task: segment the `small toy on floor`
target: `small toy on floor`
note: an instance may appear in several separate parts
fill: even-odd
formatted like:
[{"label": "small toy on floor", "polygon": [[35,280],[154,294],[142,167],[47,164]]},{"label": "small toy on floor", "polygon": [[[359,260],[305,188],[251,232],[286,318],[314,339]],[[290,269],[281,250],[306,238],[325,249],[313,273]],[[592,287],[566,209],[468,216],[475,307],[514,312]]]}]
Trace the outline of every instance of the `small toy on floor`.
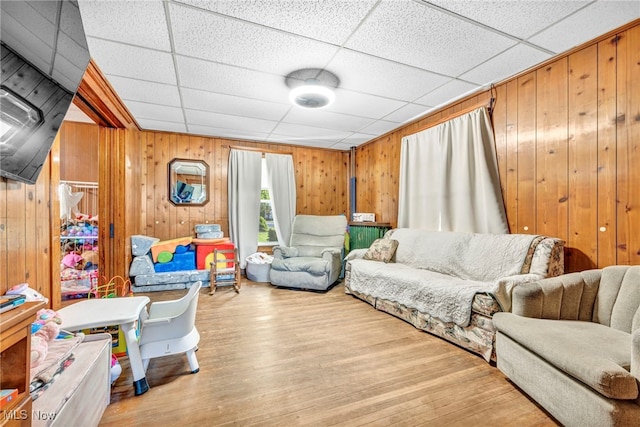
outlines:
[{"label": "small toy on floor", "polygon": [[112,354],[111,359],[111,384],[113,384],[121,374],[122,370],[122,368],[116,356]]}]

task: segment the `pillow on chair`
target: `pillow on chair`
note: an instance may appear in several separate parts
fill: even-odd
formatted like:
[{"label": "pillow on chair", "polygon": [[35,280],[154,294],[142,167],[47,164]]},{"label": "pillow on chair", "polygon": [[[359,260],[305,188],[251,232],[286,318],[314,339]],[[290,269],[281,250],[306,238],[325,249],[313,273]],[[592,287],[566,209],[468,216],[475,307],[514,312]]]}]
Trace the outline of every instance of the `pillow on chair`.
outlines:
[{"label": "pillow on chair", "polygon": [[398,246],[398,241],[393,239],[389,239],[379,238],[372,243],[367,251],[363,257],[363,259],[369,260],[380,261],[387,263],[392,262],[394,259],[395,253]]}]

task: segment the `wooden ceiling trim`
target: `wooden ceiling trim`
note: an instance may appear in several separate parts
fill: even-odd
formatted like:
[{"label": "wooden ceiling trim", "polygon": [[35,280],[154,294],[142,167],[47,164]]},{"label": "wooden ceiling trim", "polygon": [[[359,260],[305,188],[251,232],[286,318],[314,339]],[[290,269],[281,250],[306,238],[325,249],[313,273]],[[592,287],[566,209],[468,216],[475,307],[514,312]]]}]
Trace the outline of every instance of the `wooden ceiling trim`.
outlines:
[{"label": "wooden ceiling trim", "polygon": [[112,128],[120,128],[134,130],[141,130],[134,118],[105,77],[95,62],[91,59],[78,89],[74,102],[84,113],[100,126]]}]

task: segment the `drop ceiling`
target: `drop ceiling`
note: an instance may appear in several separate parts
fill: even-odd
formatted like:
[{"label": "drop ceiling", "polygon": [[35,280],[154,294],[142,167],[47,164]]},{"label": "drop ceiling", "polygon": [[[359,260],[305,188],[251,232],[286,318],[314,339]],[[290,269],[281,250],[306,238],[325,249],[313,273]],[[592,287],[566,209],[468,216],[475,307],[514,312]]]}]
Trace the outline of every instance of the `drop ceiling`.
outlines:
[{"label": "drop ceiling", "polygon": [[[180,0],[110,1],[78,0],[91,56],[143,129],[345,150],[367,142],[460,97],[479,90],[640,17],[640,1],[458,1],[436,0]],[[335,103],[318,111],[302,109],[289,104],[285,75],[302,68],[323,68],[339,76]]]}]

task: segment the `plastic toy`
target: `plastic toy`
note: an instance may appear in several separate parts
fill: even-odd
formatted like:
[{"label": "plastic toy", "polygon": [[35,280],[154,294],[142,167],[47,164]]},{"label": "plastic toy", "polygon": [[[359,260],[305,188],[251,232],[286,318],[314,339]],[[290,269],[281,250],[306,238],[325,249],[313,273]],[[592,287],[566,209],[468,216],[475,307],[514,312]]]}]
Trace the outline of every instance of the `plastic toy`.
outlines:
[{"label": "plastic toy", "polygon": [[27,283],[23,283],[18,285],[14,286],[7,291],[6,294],[9,295],[21,294],[25,295],[27,302],[32,301],[43,301],[47,304],[49,300],[40,293],[34,289],[30,288]]}]

